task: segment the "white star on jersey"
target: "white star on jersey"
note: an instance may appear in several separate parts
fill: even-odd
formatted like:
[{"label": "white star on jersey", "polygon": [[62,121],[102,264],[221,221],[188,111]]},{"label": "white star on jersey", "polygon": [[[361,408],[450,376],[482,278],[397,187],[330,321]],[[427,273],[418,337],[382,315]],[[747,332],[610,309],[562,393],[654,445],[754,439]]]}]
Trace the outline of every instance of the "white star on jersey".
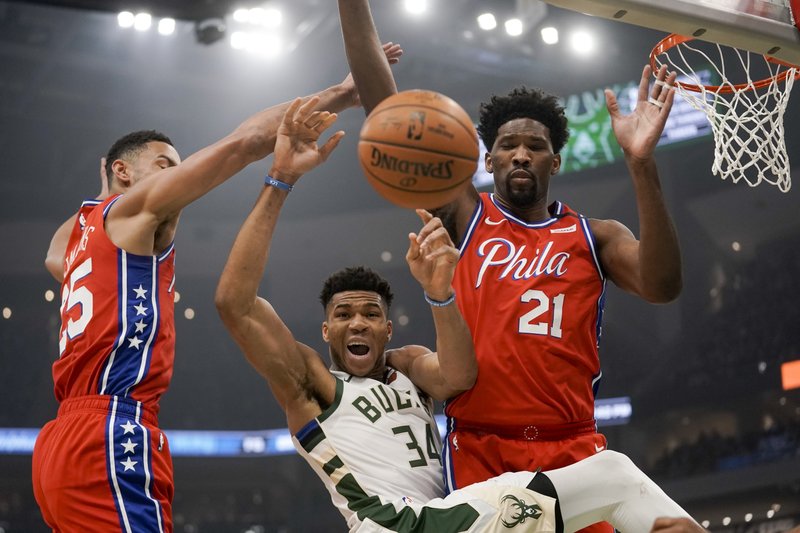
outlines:
[{"label": "white star on jersey", "polygon": [[129,420],[124,424],[119,426],[124,430],[123,436],[124,435],[129,433],[134,434],[135,434],[135,425],[131,424],[130,420]]},{"label": "white star on jersey", "polygon": [[136,333],[140,333],[143,332],[147,325],[141,320],[139,320],[139,321],[135,323],[136,331]]},{"label": "white star on jersey", "polygon": [[120,462],[120,464],[124,466],[124,471],[133,470],[134,470],[134,466],[138,463],[138,461],[134,461],[129,457],[124,461]]},{"label": "white star on jersey", "polygon": [[131,337],[133,338],[128,338],[129,344],[129,348],[132,347],[138,350],[139,349],[139,345],[143,342],[142,340],[137,338],[138,337]]},{"label": "white star on jersey", "polygon": [[139,444],[137,443],[132,442],[130,438],[128,438],[127,442],[121,444],[124,448],[126,454],[131,453],[135,453],[135,447]]},{"label": "white star on jersey", "polygon": [[133,289],[136,294],[136,298],[139,299],[145,299],[146,297],[147,290],[143,288],[141,284],[140,284],[138,288]]},{"label": "white star on jersey", "polygon": [[147,308],[140,303],[133,307],[136,309],[136,316],[142,315],[146,316],[146,314]]}]

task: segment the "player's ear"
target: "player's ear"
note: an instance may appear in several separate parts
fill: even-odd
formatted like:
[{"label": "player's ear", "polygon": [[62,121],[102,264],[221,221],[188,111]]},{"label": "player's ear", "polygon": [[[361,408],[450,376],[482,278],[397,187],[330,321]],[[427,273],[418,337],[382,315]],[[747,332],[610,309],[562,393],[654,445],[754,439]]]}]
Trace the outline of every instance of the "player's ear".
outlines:
[{"label": "player's ear", "polygon": [[322,335],[323,339],[326,343],[329,342],[329,331],[327,321],[326,321],[322,323]]},{"label": "player's ear", "polygon": [[393,325],[391,320],[390,319],[387,323],[387,342],[391,340],[393,328]]},{"label": "player's ear", "polygon": [[112,184],[115,181],[119,182],[125,189],[131,185],[131,179],[129,166],[126,162],[120,159],[116,159],[111,165],[112,175]]},{"label": "player's ear", "polygon": [[559,153],[554,156],[551,169],[551,175],[554,175],[558,173],[560,169],[561,163],[562,161],[560,153]]},{"label": "player's ear", "polygon": [[493,164],[491,156],[491,153],[487,151],[484,158],[485,170],[489,173],[493,173]]}]

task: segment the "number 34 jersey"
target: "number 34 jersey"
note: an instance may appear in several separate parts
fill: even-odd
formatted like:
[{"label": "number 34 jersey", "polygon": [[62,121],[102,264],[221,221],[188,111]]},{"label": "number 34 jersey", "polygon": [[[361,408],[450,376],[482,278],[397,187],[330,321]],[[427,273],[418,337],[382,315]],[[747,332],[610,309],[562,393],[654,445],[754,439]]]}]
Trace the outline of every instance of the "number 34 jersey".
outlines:
[{"label": "number 34 jersey", "polygon": [[372,508],[389,502],[424,503],[443,496],[441,457],[441,440],[433,415],[433,401],[417,389],[405,375],[390,368],[383,381],[333,371],[337,383],[335,401],[293,437],[294,446],[319,476],[330,493],[333,502],[346,519],[351,530],[355,529],[363,513]]},{"label": "number 34 jersey", "polygon": [[458,420],[495,425],[554,425],[592,419],[594,415],[594,397],[601,374],[598,353],[605,288],[605,280],[588,220],[557,201],[549,206],[550,218],[539,223],[525,223],[500,206],[493,195],[483,193],[461,245],[460,258],[453,283],[459,306],[472,333],[480,370],[475,386],[448,403],[445,414]]},{"label": "number 34 jersey", "polygon": [[159,398],[167,388],[172,374],[174,355],[174,297],[174,249],[172,245],[160,255],[142,256],[129,253],[115,246],[106,234],[104,220],[110,208],[122,196],[116,195],[102,201],[85,201],[81,207],[67,247],[62,289],[61,326],[58,359],[53,366],[56,399],[60,402],[68,398],[100,394],[121,396],[140,401],[156,413]]}]

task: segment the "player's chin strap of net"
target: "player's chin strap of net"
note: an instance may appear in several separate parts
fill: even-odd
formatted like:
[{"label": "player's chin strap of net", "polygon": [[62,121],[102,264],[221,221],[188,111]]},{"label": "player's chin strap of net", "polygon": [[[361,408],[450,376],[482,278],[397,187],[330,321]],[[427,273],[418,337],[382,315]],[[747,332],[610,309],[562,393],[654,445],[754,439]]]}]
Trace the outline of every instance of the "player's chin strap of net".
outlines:
[{"label": "player's chin strap of net", "polygon": [[[784,115],[794,81],[800,76],[800,67],[788,64],[766,56],[720,45],[703,43],[702,48],[689,43],[692,39],[671,34],[656,45],[651,56],[651,63],[655,69],[663,63],[678,73],[677,91],[691,106],[703,112],[711,124],[715,142],[715,154],[712,172],[724,180],[729,178],[734,182],[744,181],[753,188],[763,181],[776,186],[784,193],[791,188],[790,167],[784,136]],[[766,72],[762,79],[753,81],[750,70],[764,69],[761,63],[765,65]],[[730,80],[735,76],[742,77],[743,83],[734,83]],[[711,79],[719,79],[719,85],[709,85]]]}]

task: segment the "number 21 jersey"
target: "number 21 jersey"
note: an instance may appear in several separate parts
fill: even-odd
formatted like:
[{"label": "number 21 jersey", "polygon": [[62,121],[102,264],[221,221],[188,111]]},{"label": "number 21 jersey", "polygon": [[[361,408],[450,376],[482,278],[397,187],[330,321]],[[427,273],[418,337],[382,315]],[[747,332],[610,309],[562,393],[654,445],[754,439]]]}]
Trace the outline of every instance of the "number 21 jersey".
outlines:
[{"label": "number 21 jersey", "polygon": [[556,425],[593,419],[596,388],[601,375],[598,352],[605,288],[605,282],[588,220],[557,201],[549,206],[550,219],[526,224],[498,204],[493,195],[482,193],[462,243],[454,281],[458,304],[472,333],[479,365],[479,374],[475,387],[447,403],[446,413],[449,417],[478,424],[503,425]]}]

